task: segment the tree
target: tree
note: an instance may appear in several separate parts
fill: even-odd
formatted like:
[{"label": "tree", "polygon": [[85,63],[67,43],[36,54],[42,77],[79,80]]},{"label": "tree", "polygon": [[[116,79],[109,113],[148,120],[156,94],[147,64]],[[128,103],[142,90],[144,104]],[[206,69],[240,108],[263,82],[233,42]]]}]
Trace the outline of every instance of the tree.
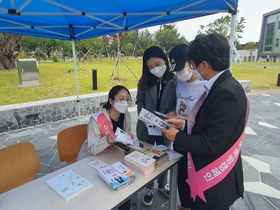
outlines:
[{"label": "tree", "polygon": [[138,29],[136,30],[125,32],[124,44],[125,44],[126,51],[128,51],[128,53],[136,57],[139,55],[139,44],[140,46],[139,41],[139,31]]},{"label": "tree", "polygon": [[159,30],[155,32],[155,37],[158,42],[158,44],[167,54],[175,45],[182,44],[187,44],[187,41],[184,36],[181,36],[179,32],[178,34],[178,29],[175,28],[176,24],[165,24],[161,26]]},{"label": "tree", "polygon": [[257,46],[255,42],[249,41],[251,42],[247,42],[244,47],[244,48],[250,52],[250,59],[247,61],[251,61],[250,60],[252,61],[252,53],[257,49]]},{"label": "tree", "polygon": [[[220,18],[215,19],[214,21],[205,26],[204,25],[200,25],[200,28],[197,33],[200,34],[206,34],[217,33],[226,37],[226,38],[230,38],[231,22],[231,16],[227,15]],[[243,32],[244,27],[245,29],[245,25],[244,25],[246,22],[244,17],[241,17],[236,27],[236,38],[235,42],[238,38],[242,38],[243,37],[239,35]]]},{"label": "tree", "polygon": [[120,33],[119,33],[108,35],[103,36],[104,45],[105,45],[107,52],[109,58],[109,55],[108,48],[111,47],[111,50],[114,50],[118,53],[116,54],[120,54],[121,52],[121,46],[124,42],[125,36],[126,36],[124,32]]},{"label": "tree", "polygon": [[[71,48],[71,42],[67,40],[63,40],[47,38],[38,37],[30,36],[26,36],[26,38],[22,43],[22,47],[25,52],[31,56],[33,56],[36,51],[36,58],[39,62],[41,57],[45,58],[46,59],[50,58],[52,54],[63,56],[62,57],[64,61],[66,56],[71,56],[72,52]],[[44,55],[42,53],[43,51]]]},{"label": "tree", "polygon": [[143,55],[143,51],[151,46],[153,46],[157,44],[154,39],[153,37],[154,37],[152,33],[150,33],[148,29],[138,29],[133,31],[129,31],[124,34],[126,35],[124,41],[125,44],[127,49],[131,50],[133,56],[134,55],[136,57],[140,55]]},{"label": "tree", "polygon": [[5,70],[14,69],[16,65],[15,64],[15,60],[18,55],[21,51],[22,46],[21,45],[21,44],[25,38],[25,36],[19,35],[14,34],[0,33],[0,70]]},{"label": "tree", "polygon": [[40,37],[28,36],[27,35],[25,39],[22,43],[22,46],[24,50],[29,51],[34,51],[39,47],[40,41],[39,42]]},{"label": "tree", "polygon": [[150,33],[148,29],[142,29],[144,30],[140,30],[139,37],[139,45],[140,45],[142,49],[141,48],[141,53],[139,54],[143,54],[145,49],[147,49],[152,46],[156,45],[156,40],[154,38],[154,34]]}]

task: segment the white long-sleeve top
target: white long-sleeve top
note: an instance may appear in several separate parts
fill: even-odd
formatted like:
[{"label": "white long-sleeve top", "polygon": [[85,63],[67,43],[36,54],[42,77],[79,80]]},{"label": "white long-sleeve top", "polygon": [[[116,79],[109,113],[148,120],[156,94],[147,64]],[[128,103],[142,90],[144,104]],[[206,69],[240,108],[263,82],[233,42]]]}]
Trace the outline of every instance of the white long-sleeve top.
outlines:
[{"label": "white long-sleeve top", "polygon": [[[106,141],[106,136],[102,136],[102,134],[97,123],[97,122],[93,116],[90,117],[88,125],[88,137],[83,144],[78,155],[77,161],[78,160],[80,160],[91,155],[96,155],[98,154],[107,148],[110,144]],[[124,123],[123,130],[128,133],[132,132],[131,131],[131,119],[130,115],[128,111],[124,114]],[[111,126],[113,127],[113,125],[109,116],[109,115],[104,107],[102,111],[105,115]],[[98,114],[100,113],[97,113],[94,115]]]}]

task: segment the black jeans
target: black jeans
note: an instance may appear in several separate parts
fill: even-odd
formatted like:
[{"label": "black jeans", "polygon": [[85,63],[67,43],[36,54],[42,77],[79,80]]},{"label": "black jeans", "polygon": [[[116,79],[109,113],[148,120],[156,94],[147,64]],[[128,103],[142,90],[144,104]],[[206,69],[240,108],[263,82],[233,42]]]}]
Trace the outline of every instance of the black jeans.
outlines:
[{"label": "black jeans", "polygon": [[[147,143],[154,145],[165,145],[165,144],[163,136],[149,136],[148,139]],[[157,180],[158,186],[158,188],[166,187],[165,186],[167,183],[167,178],[168,172],[163,173]],[[149,188],[154,188],[154,182],[152,182],[146,187]]]},{"label": "black jeans", "polygon": [[131,199],[130,199],[127,201],[118,208],[120,210],[130,210],[131,206]]}]

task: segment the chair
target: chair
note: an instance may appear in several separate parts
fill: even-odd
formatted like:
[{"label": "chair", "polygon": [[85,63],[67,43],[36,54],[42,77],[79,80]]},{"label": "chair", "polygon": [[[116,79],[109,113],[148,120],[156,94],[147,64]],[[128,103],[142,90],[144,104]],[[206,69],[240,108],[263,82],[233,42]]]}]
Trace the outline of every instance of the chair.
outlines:
[{"label": "chair", "polygon": [[63,130],[58,134],[57,138],[57,142],[59,158],[61,162],[65,161],[69,164],[71,164],[77,161],[77,157],[81,147],[83,143],[87,138],[87,124],[82,124],[80,125],[74,126]]},{"label": "chair", "polygon": [[40,162],[37,151],[35,149],[32,143],[28,142],[19,143],[11,146],[9,146],[0,150],[0,194],[10,190],[26,183],[33,180],[35,175],[38,173],[41,167]]}]

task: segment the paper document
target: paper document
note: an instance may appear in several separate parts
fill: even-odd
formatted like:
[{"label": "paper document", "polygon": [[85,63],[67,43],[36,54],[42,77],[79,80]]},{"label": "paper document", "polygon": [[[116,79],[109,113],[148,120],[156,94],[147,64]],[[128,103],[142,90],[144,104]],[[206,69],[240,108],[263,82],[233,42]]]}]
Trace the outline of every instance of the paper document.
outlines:
[{"label": "paper document", "polygon": [[161,132],[160,128],[152,124],[148,123],[147,122],[147,126],[148,134],[152,136],[162,136],[162,132]]},{"label": "paper document", "polygon": [[169,119],[173,117],[171,116],[169,116],[159,112],[155,111],[153,112],[162,119]]},{"label": "paper document", "polygon": [[117,136],[116,142],[121,142],[127,144],[134,144],[134,140],[132,140],[130,136],[124,131],[118,127],[117,128],[115,132],[116,137]]},{"label": "paper document", "polygon": [[154,125],[160,128],[167,129],[168,129],[172,126],[160,118],[158,117],[154,114],[143,108],[142,108],[139,114],[139,119],[146,122]]},{"label": "paper document", "polygon": [[98,159],[95,160],[88,163],[88,164],[97,170],[104,167],[108,166],[108,164],[107,164],[102,161]]},{"label": "paper document", "polygon": [[144,145],[138,141],[133,139],[131,139],[131,137],[124,131],[118,127],[117,128],[115,134],[117,137],[116,142],[120,142],[134,149],[135,150],[139,151],[143,149]]},{"label": "paper document", "polygon": [[46,181],[45,182],[62,197],[66,200],[77,194],[81,191],[91,186],[93,184],[88,181],[73,171],[69,170],[52,178]]}]

